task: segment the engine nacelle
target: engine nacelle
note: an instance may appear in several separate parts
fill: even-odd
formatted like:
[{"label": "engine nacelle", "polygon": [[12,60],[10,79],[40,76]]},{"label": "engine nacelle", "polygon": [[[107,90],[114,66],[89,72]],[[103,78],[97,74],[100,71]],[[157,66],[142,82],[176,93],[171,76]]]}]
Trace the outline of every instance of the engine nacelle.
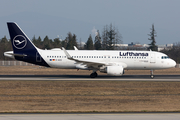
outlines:
[{"label": "engine nacelle", "polygon": [[124,70],[122,66],[108,66],[106,67],[107,73],[108,75],[117,76],[122,76],[124,74]]}]

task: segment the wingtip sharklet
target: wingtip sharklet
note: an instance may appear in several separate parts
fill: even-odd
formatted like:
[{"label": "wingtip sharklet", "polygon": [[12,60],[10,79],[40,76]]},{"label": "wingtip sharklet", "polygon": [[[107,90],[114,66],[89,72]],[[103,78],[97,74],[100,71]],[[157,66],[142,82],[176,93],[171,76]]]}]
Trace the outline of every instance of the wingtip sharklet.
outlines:
[{"label": "wingtip sharklet", "polygon": [[74,50],[78,50],[76,46],[74,46]]}]

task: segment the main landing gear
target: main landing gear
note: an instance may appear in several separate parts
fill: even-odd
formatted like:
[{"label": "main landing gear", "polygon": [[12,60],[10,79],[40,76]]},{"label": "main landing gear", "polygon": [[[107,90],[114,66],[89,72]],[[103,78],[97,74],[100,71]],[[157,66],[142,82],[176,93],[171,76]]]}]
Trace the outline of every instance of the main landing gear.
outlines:
[{"label": "main landing gear", "polygon": [[90,74],[91,79],[92,78],[94,78],[98,76],[98,73],[97,75],[96,71]]},{"label": "main landing gear", "polygon": [[153,79],[154,78],[153,71],[152,69],[150,72],[151,73],[150,77]]}]

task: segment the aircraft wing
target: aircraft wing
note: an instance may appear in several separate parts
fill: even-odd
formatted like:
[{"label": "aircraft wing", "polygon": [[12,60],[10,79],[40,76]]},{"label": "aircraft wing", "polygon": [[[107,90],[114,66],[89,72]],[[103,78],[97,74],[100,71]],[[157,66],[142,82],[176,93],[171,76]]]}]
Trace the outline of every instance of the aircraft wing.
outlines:
[{"label": "aircraft wing", "polygon": [[76,64],[80,64],[81,66],[85,66],[89,68],[92,68],[99,69],[99,67],[103,67],[101,66],[106,65],[106,63],[104,62],[91,61],[83,60],[75,59],[72,57],[70,55],[65,49],[65,48],[62,47],[63,50],[68,59],[76,61]]}]

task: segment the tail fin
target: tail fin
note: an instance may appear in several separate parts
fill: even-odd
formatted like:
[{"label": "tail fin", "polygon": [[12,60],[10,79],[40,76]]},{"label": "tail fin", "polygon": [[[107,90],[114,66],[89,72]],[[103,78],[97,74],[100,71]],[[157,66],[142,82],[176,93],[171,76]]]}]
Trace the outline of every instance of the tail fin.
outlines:
[{"label": "tail fin", "polygon": [[36,50],[36,48],[31,41],[27,36],[16,23],[12,22],[8,22],[7,24],[10,36],[13,49],[14,53],[22,54],[23,51],[23,53]]},{"label": "tail fin", "polygon": [[38,51],[39,49],[35,47],[33,43],[31,41],[21,29],[16,23],[12,22],[8,22],[7,24],[10,36],[13,49],[13,52],[9,52],[3,53],[6,55],[7,53],[10,57],[14,57],[17,60],[24,61],[30,63],[37,64],[35,65],[40,65],[44,66],[49,67],[49,66],[41,56]]}]

